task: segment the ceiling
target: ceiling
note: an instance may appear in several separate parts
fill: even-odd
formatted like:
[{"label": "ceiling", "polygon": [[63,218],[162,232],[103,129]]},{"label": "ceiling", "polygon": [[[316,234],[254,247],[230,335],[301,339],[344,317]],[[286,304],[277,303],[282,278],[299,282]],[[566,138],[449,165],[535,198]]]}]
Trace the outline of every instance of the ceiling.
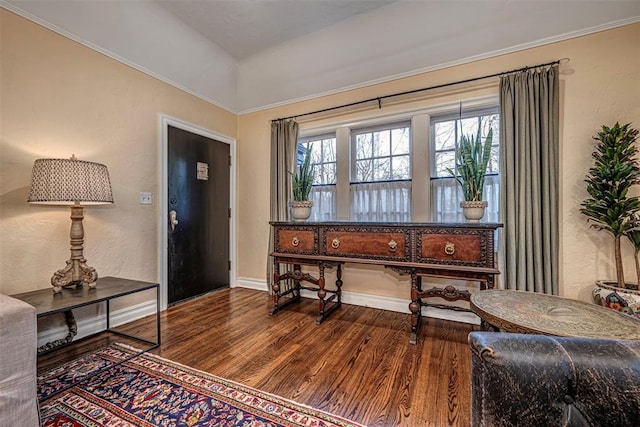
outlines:
[{"label": "ceiling", "polygon": [[271,0],[224,0],[220,1],[194,0],[187,1],[173,0],[158,0],[159,4],[190,27],[221,47],[238,61],[264,50],[287,41],[312,33],[361,13],[365,13],[394,2],[395,0]]},{"label": "ceiling", "polygon": [[247,113],[265,108],[507,53],[640,21],[640,1],[612,0],[458,0],[138,0],[134,1],[116,0],[88,1],[68,0],[0,0],[1,6],[155,77],[235,113]]}]

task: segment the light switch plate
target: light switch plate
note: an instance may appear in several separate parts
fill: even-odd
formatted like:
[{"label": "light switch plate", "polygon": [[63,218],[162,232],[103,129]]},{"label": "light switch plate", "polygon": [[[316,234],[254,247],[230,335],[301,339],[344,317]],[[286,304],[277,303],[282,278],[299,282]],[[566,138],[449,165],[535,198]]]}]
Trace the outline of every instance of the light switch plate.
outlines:
[{"label": "light switch plate", "polygon": [[140,204],[145,205],[151,205],[153,202],[153,194],[150,192],[140,192]]}]

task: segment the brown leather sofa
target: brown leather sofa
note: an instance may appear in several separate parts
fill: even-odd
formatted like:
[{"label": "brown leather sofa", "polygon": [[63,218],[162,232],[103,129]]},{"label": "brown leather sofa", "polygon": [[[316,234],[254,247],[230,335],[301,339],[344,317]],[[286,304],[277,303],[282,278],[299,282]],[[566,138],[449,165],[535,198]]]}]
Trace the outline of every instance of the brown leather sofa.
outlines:
[{"label": "brown leather sofa", "polygon": [[640,341],[572,338],[493,332],[473,332],[468,336],[472,355],[472,425],[497,427],[506,426],[608,426],[640,426]]}]

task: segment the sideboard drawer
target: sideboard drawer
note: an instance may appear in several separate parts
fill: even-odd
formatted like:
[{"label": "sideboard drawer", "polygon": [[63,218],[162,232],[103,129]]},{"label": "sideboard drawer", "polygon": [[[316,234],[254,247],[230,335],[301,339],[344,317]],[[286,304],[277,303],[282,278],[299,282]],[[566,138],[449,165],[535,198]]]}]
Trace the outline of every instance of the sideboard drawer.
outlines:
[{"label": "sideboard drawer", "polygon": [[482,233],[458,234],[460,233],[422,233],[419,237],[419,262],[435,263],[440,264],[461,264],[482,267],[486,267],[488,261],[486,255],[487,251],[491,251],[494,249],[487,247],[490,242],[487,242],[486,235]]},{"label": "sideboard drawer", "polygon": [[449,232],[446,229],[439,232],[431,233],[419,233],[418,238],[418,261],[426,263],[458,265],[464,265],[476,267],[484,267],[493,268],[493,232],[489,231]]},{"label": "sideboard drawer", "polygon": [[326,237],[325,250],[327,255],[350,257],[359,257],[381,259],[405,260],[408,256],[407,245],[407,237],[405,233],[393,232],[387,232],[379,230],[370,230],[366,231],[326,231]]},{"label": "sideboard drawer", "polygon": [[315,233],[313,230],[293,229],[279,229],[276,236],[275,249],[276,252],[291,253],[312,253],[316,252],[315,237]]}]

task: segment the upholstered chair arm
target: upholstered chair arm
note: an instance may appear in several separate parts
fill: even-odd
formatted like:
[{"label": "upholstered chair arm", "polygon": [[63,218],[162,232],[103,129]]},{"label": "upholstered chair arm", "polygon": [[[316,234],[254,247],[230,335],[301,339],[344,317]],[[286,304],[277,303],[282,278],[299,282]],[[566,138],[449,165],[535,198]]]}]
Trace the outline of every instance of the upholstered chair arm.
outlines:
[{"label": "upholstered chair arm", "polygon": [[472,359],[472,426],[640,426],[640,341],[625,341],[600,339],[564,338],[547,336],[488,332],[472,332],[469,336]]}]

